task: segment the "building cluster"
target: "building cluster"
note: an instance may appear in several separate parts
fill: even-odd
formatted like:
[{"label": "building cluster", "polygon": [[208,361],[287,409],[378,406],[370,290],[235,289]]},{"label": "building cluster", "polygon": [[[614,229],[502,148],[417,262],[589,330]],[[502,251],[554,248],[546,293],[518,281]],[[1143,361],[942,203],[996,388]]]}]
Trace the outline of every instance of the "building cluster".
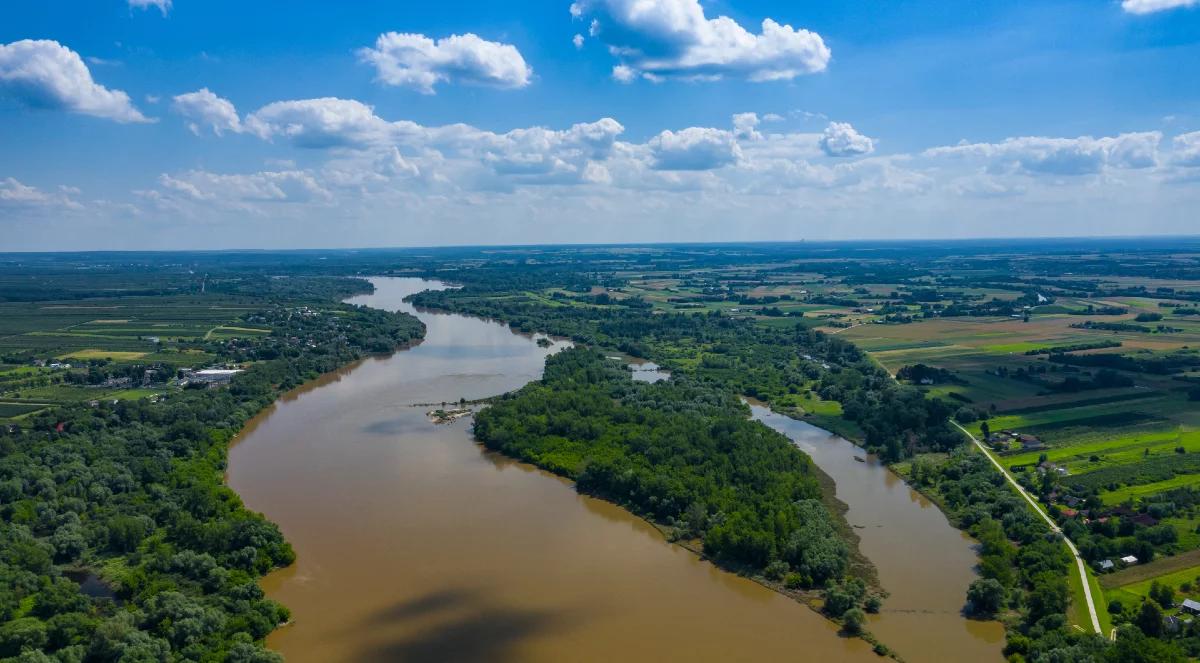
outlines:
[{"label": "building cluster", "polygon": [[180,386],[186,387],[193,384],[203,384],[211,388],[228,384],[234,376],[242,372],[242,369],[210,368],[197,370],[187,369],[183,370],[179,382]]},{"label": "building cluster", "polygon": [[997,452],[1008,452],[1012,450],[1012,443],[1020,443],[1019,451],[1023,452],[1044,450],[1048,448],[1047,444],[1034,435],[1008,430],[1001,430],[990,434],[987,439],[988,444]]}]

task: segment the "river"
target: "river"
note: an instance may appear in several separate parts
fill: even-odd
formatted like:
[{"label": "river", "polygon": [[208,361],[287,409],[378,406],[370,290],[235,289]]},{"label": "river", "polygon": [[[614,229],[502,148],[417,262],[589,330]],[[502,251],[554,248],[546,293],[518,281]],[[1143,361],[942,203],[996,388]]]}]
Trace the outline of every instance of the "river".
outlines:
[{"label": "river", "polygon": [[974,569],[978,560],[973,539],[951,526],[943,513],[930,500],[913,490],[883,464],[847,440],[808,423],[778,414],[761,405],[751,404],[753,417],[789,437],[835,481],[837,498],[849,506],[845,517],[860,537],[860,550],[875,564],[881,585],[890,593],[879,615],[871,615],[869,629],[883,642],[896,649],[907,661],[977,661],[1000,660],[1005,635],[1000,622],[964,619],[962,612],[967,588],[977,576]]},{"label": "river", "polygon": [[[379,278],[375,292],[349,301],[418,315],[427,325],[426,340],[410,349],[358,362],[289,394],[252,421],[230,450],[228,481],[248,505],[278,523],[297,551],[297,563],[262,580],[267,594],[292,609],[293,623],[274,632],[266,643],[293,661],[596,661],[879,660],[862,640],[839,637],[834,625],[798,603],[717,568],[665,540],[655,528],[612,504],[580,495],[563,479],[485,451],[471,440],[469,419],[434,425],[421,403],[474,399],[509,391],[539,377],[546,356],[566,346],[560,342],[544,347],[498,323],[457,315],[416,311],[402,299],[421,290],[446,286],[417,279]],[[910,626],[924,630],[895,640],[879,634],[909,660],[968,660],[978,649],[949,648],[947,658],[923,658],[900,643],[944,638],[959,644],[963,621],[918,611]],[[935,568],[964,561],[924,542],[918,535],[888,554]],[[990,659],[999,659],[999,646],[989,642]],[[878,625],[898,623],[885,611]],[[910,500],[907,512],[924,512]]]}]

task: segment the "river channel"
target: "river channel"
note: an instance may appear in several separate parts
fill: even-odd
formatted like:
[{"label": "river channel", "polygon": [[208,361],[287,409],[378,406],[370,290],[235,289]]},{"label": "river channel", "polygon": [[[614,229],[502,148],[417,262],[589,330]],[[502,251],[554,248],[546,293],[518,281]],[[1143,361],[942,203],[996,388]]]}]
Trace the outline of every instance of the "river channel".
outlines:
[{"label": "river channel", "polygon": [[[293,622],[272,634],[266,643],[292,661],[751,661],[880,661],[862,640],[839,637],[836,627],[806,607],[746,579],[722,571],[665,540],[655,528],[617,507],[576,493],[567,481],[484,450],[471,439],[469,418],[436,425],[426,414],[434,403],[476,399],[509,391],[539,377],[546,356],[566,346],[558,341],[546,348],[498,323],[464,316],[418,311],[402,300],[408,294],[445,285],[416,278],[377,278],[375,292],[350,302],[416,314],[428,326],[425,340],[412,348],[353,364],[287,395],[250,423],[231,449],[227,480],[250,508],[278,523],[298,554],[296,563],[263,579],[267,595],[291,608]],[[912,603],[910,589],[892,588],[902,599],[871,626],[908,660],[999,660],[999,631],[983,632],[945,610],[951,599]],[[879,550],[862,529],[864,550],[879,566],[885,585],[891,576],[877,555],[933,570],[928,591],[937,595],[954,591],[960,604],[971,562],[966,539],[933,538],[922,527],[892,550]],[[902,519],[930,508],[907,496],[900,508],[879,516]],[[871,528],[871,521],[851,502],[850,521]],[[938,571],[952,574],[955,587],[943,590],[937,582]],[[940,649],[912,645],[939,639],[952,643]],[[897,497],[890,486],[880,499]],[[838,496],[848,500],[839,479]]]}]

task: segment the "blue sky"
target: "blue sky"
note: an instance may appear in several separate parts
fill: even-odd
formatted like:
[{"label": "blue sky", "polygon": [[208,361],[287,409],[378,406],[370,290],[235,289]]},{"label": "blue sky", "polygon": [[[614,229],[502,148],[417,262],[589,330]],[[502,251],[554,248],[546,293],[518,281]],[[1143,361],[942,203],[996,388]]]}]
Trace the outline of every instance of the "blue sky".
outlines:
[{"label": "blue sky", "polygon": [[831,2],[570,0],[515,3],[269,3],[184,0],[92,0],[74,3],[10,2],[0,29],[0,249],[313,247],[556,242],[608,242],[1195,233],[1200,199],[1200,2],[1193,0],[1111,0],[1014,2]]}]

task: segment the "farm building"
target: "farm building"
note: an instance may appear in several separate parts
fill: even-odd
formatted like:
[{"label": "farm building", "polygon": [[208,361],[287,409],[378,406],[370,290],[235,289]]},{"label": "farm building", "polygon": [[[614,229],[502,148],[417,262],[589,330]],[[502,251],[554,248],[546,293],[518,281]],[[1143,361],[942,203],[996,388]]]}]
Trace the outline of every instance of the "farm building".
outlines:
[{"label": "farm building", "polygon": [[1132,555],[1128,555],[1121,558],[1121,562],[1128,565],[1133,565],[1138,563],[1138,558]]},{"label": "farm building", "polygon": [[1099,563],[1099,567],[1101,571],[1109,571],[1114,570],[1115,566],[1114,562],[1110,559],[1105,559]]},{"label": "farm building", "polygon": [[185,373],[184,378],[190,382],[205,383],[212,385],[226,384],[230,382],[234,376],[243,371],[240,369],[203,369]]},{"label": "farm building", "polygon": [[1181,612],[1185,612],[1194,615],[1200,615],[1200,602],[1190,599],[1185,599],[1180,606]]}]

